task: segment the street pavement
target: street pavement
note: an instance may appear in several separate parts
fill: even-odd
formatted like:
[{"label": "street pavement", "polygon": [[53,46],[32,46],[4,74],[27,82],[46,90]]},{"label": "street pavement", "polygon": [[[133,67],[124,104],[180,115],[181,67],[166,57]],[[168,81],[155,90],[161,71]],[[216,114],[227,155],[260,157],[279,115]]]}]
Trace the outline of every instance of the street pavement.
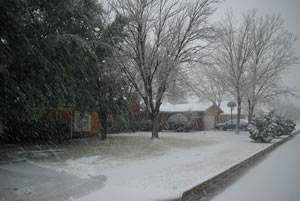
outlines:
[{"label": "street pavement", "polygon": [[264,160],[259,162],[256,166],[251,169],[234,183],[222,192],[212,199],[212,201],[283,201],[300,201],[300,134],[297,135],[270,153]]},{"label": "street pavement", "polygon": [[63,172],[59,172],[32,164],[25,161],[12,161],[5,163],[0,163],[0,201],[69,201],[81,196],[85,195],[95,190],[97,190],[103,187],[106,181],[106,176],[101,176],[91,177],[87,179],[83,179],[75,176],[69,175]]}]

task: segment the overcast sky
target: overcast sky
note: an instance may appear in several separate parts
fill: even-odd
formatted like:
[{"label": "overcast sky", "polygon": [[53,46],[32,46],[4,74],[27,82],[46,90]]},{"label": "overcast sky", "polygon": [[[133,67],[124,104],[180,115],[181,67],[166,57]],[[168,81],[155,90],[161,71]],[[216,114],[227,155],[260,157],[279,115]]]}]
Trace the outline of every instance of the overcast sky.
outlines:
[{"label": "overcast sky", "polygon": [[[298,36],[298,40],[296,42],[295,47],[298,55],[300,55],[300,0],[225,0],[219,7],[216,12],[215,18],[219,18],[224,16],[225,11],[231,8],[235,17],[238,18],[249,9],[257,8],[259,15],[272,14],[280,14],[285,21],[285,26],[287,30]],[[288,86],[296,88],[300,91],[300,62],[298,65],[294,65],[290,71],[284,75],[283,82]],[[296,101],[296,105],[300,106],[300,97]]]},{"label": "overcast sky", "polygon": [[[232,9],[235,18],[238,18],[242,16],[242,14],[247,12],[247,10],[255,8],[257,9],[259,15],[272,14],[279,14],[285,21],[285,26],[287,30],[298,36],[298,40],[296,41],[295,48],[300,57],[300,0],[223,0],[224,2],[218,6],[216,12],[213,16],[214,20],[220,19],[225,13],[227,9]],[[292,67],[290,71],[286,73],[283,77],[283,81],[286,86],[292,87],[298,90],[300,96],[300,59],[299,64]],[[293,101],[293,102],[300,107],[300,97]]]}]

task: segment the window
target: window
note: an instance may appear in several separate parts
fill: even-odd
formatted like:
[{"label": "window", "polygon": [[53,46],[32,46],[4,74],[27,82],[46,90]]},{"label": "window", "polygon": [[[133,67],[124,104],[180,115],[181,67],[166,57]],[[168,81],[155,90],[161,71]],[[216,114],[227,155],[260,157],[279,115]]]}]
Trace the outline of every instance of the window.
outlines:
[{"label": "window", "polygon": [[85,112],[77,112],[76,114],[75,123],[75,127],[77,131],[89,131],[89,114]]}]

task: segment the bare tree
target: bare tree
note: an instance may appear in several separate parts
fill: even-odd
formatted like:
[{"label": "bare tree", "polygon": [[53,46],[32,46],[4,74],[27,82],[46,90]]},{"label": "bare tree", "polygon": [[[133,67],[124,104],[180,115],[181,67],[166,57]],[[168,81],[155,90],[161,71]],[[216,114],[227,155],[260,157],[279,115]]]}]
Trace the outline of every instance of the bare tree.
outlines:
[{"label": "bare tree", "polygon": [[216,49],[214,58],[216,65],[222,72],[223,79],[224,83],[231,94],[236,98],[237,108],[237,119],[236,132],[238,135],[239,130],[241,111],[242,102],[245,97],[247,93],[247,87],[248,83],[247,76],[247,68],[248,62],[253,51],[253,48],[251,42],[251,25],[250,15],[244,16],[243,22],[237,27],[234,26],[235,23],[231,12],[228,12],[224,20],[220,22],[219,31],[220,35],[216,43]]},{"label": "bare tree", "polygon": [[293,64],[295,64],[298,59],[293,49],[296,38],[294,35],[284,30],[283,21],[279,16],[269,16],[261,17],[257,16],[256,11],[252,10],[247,12],[244,16],[240,25],[234,27],[232,13],[227,14],[226,18],[220,23],[220,36],[218,42],[216,43],[218,48],[215,55],[215,60],[220,69],[223,70],[224,82],[234,97],[236,97],[237,107],[237,124],[236,133],[239,133],[239,124],[241,109],[241,104],[244,100],[248,105],[248,120],[250,121],[255,108],[258,103],[264,102],[283,94],[293,94],[292,90],[285,87],[280,83],[280,79],[283,72],[289,68]]},{"label": "bare tree", "polygon": [[212,103],[215,107],[214,114],[215,121],[214,122],[214,129],[215,127],[220,113],[219,109],[227,93],[226,86],[224,85],[221,73],[218,68],[217,68],[212,64],[207,66],[202,66],[201,68],[193,69],[192,72],[190,76],[192,81],[187,83],[189,89],[197,96],[203,101]]},{"label": "bare tree", "polygon": [[124,72],[143,100],[152,120],[152,139],[158,138],[159,124],[158,120],[160,109],[164,95],[173,79],[181,72],[183,64],[189,62],[199,62],[204,55],[209,40],[212,36],[213,30],[208,21],[209,16],[211,16],[215,10],[214,6],[219,0],[210,0],[188,1],[182,2],[178,0],[114,0],[111,4],[117,13],[128,18],[127,35],[123,44],[117,53],[116,60],[119,60],[119,64]]},{"label": "bare tree", "polygon": [[250,122],[256,105],[258,103],[269,101],[283,94],[293,94],[293,90],[281,85],[280,79],[284,71],[286,71],[291,65],[296,63],[297,58],[293,48],[296,38],[292,33],[285,31],[283,25],[284,25],[283,21],[280,17],[275,15],[271,16],[268,15],[263,17],[257,16],[256,11],[253,9],[249,16],[252,25],[251,38],[251,42],[253,46],[253,52],[249,61],[249,70],[248,74],[250,83],[247,96],[248,112],[248,119]]}]

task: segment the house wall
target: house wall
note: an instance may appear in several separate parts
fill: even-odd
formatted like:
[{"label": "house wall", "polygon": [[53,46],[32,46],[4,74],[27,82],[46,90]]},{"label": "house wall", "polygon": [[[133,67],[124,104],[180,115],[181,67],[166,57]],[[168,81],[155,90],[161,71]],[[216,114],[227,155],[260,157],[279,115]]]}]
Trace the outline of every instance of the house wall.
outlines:
[{"label": "house wall", "polygon": [[[70,107],[58,107],[58,108],[51,110],[50,110],[43,115],[41,119],[46,120],[59,120],[63,121],[69,126],[70,130],[70,138],[74,138],[89,136],[96,136],[100,133],[101,129],[101,123],[97,112],[93,112],[89,114],[89,125],[87,130],[79,130],[76,124],[76,120],[78,113],[74,108]],[[141,119],[140,108],[140,98],[138,93],[133,92],[129,94],[128,99],[129,103],[128,108],[131,117],[135,122],[139,122],[142,118]]]},{"label": "house wall", "polygon": [[215,113],[215,111],[218,111],[219,113],[223,112],[219,109],[217,108],[219,107],[213,106],[209,107],[206,111],[205,109],[205,114],[212,115],[216,114]]},{"label": "house wall", "polygon": [[[204,130],[204,123],[203,118],[199,118],[201,119],[196,119],[192,120],[192,127],[194,130],[198,130],[199,131]],[[200,115],[203,117],[203,114]]]},{"label": "house wall", "polygon": [[98,113],[97,112],[93,112],[91,115],[91,133],[93,133],[93,135],[97,135],[100,131],[101,126],[100,121],[98,115]]},{"label": "house wall", "polygon": [[191,121],[193,130],[195,130],[199,131],[204,130],[204,112],[200,111],[192,111],[194,112],[187,111],[189,112],[185,112],[181,113],[183,114]]},{"label": "house wall", "polygon": [[[217,107],[213,105],[213,106],[210,107],[205,111],[204,116],[204,130],[213,130],[215,125],[215,120],[216,121],[217,121],[216,123],[219,123],[220,112],[221,113],[223,112]],[[219,114],[217,119],[215,119],[215,114],[216,110]]]},{"label": "house wall", "polygon": [[215,119],[214,115],[209,114],[205,114],[204,117],[204,130],[213,130],[214,128]]},{"label": "house wall", "polygon": [[89,123],[88,130],[81,131],[76,129],[76,111],[74,111],[73,125],[74,131],[73,133],[73,137],[77,138],[78,137],[83,137],[96,136],[100,133],[100,129],[101,127],[99,117],[97,112],[90,113],[88,119],[89,119]]},{"label": "house wall", "polygon": [[60,109],[52,110],[47,112],[42,116],[42,120],[59,120],[64,122],[68,125],[70,125],[71,122],[72,110],[65,108],[58,108]]},{"label": "house wall", "polygon": [[89,126],[88,130],[84,131],[78,131],[77,127],[76,126],[76,116],[78,112],[70,108],[64,108],[62,107],[55,110],[48,111],[42,118],[42,119],[47,120],[59,120],[65,122],[70,128],[70,138],[75,138],[89,136],[97,136],[100,131],[100,121],[96,112],[89,114]]},{"label": "house wall", "polygon": [[[231,114],[221,114],[219,118],[219,123],[223,123],[227,121],[231,120]],[[245,114],[241,114],[241,119],[247,119],[247,118]],[[237,114],[232,114],[232,118],[235,119],[237,119]]]}]

